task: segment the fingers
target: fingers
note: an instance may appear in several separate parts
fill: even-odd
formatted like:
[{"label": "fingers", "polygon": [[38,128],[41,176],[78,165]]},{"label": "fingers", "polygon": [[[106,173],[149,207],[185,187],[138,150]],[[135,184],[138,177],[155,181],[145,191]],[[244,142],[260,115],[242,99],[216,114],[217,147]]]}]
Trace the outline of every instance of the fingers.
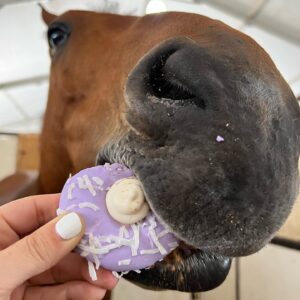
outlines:
[{"label": "fingers", "polygon": [[0,263],[1,267],[0,274],[0,279],[1,285],[7,290],[12,290],[28,279],[54,266],[76,246],[80,240],[84,232],[84,226],[79,216],[75,213],[69,213],[69,214],[58,217],[37,230],[30,235],[27,236],[0,252]]},{"label": "fingers", "polygon": [[99,300],[103,298],[105,294],[105,290],[85,282],[76,281],[78,282],[69,282],[64,284],[51,286],[39,287],[28,287],[25,292],[23,299],[26,300],[41,300],[39,299],[48,300],[66,300],[70,299],[75,300],[87,300],[85,299],[94,300]]},{"label": "fingers", "polygon": [[97,271],[97,275],[98,279],[93,282],[88,272],[88,268],[86,259],[82,258],[78,254],[74,253],[70,253],[51,269],[30,279],[30,284],[37,285],[53,284],[62,283],[70,281],[80,280],[89,282],[92,284],[105,289],[110,289],[114,288],[118,280],[113,276],[111,271],[101,268]]},{"label": "fingers", "polygon": [[7,248],[10,245],[14,243],[19,240],[19,236],[8,224],[0,215],[0,251],[3,249]]},{"label": "fingers", "polygon": [[20,236],[24,236],[29,234],[52,219],[56,217],[56,210],[58,206],[59,198],[59,194],[47,195],[32,196],[13,201],[7,204],[0,207],[0,218],[4,220],[8,224],[10,228],[14,231]]}]

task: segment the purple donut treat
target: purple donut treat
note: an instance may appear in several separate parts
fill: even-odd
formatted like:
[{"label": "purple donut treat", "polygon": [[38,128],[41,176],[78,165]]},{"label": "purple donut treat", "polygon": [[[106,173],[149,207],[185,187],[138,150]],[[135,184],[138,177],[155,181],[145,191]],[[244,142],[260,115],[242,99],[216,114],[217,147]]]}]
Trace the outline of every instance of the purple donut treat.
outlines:
[{"label": "purple donut treat", "polygon": [[68,179],[62,191],[58,210],[58,214],[71,211],[77,212],[84,218],[86,225],[86,232],[75,250],[88,261],[90,275],[95,281],[97,278],[95,270],[101,266],[112,271],[117,277],[119,272],[126,273],[132,270],[139,272],[140,269],[146,268],[161,260],[174,249],[178,246],[178,240],[157,218],[149,208],[144,198],[141,185],[134,177],[133,172],[123,165],[115,163],[111,165],[107,163],[103,166],[97,166],[83,170]]}]

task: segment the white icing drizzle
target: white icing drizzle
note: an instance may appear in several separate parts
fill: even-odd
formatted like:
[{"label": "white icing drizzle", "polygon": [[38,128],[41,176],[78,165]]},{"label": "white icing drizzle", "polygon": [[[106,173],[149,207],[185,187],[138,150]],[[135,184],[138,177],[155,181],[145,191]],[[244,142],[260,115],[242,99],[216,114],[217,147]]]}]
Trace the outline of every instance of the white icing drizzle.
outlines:
[{"label": "white icing drizzle", "polygon": [[89,274],[92,280],[95,281],[97,280],[97,275],[94,265],[91,261],[88,261],[88,268]]},{"label": "white icing drizzle", "polygon": [[96,192],[88,176],[89,175],[84,175],[81,177],[77,177],[77,180],[79,189],[89,190],[90,193],[94,196],[96,196]]},{"label": "white icing drizzle", "polygon": [[101,209],[95,204],[91,202],[82,202],[78,204],[79,208],[89,208],[95,211],[97,211]]},{"label": "white icing drizzle", "polygon": [[158,248],[154,248],[152,249],[146,249],[140,250],[140,254],[143,255],[150,255],[155,254],[160,252]]},{"label": "white icing drizzle", "polygon": [[73,198],[72,193],[75,187],[75,183],[73,182],[69,185],[67,193],[67,198],[68,200],[72,200]]},{"label": "white icing drizzle", "polygon": [[119,266],[125,265],[129,265],[131,261],[131,259],[126,259],[122,260],[119,260],[118,263]]}]

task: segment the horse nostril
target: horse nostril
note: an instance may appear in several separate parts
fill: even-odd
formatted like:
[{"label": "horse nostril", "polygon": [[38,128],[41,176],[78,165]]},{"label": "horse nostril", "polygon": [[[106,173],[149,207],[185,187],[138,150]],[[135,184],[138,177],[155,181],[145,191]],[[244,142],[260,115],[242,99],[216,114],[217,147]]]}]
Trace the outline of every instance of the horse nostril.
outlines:
[{"label": "horse nostril", "polygon": [[[148,115],[149,109],[153,109],[153,103],[162,104],[168,107],[185,107],[189,106],[194,108],[203,110],[209,107],[205,90],[205,84],[200,75],[204,73],[199,74],[198,69],[195,72],[193,64],[189,58],[190,49],[194,47],[199,48],[193,41],[185,37],[172,38],[162,42],[153,48],[144,56],[139,61],[129,74],[127,81],[125,90],[126,100],[132,113],[137,113],[143,122],[140,126],[145,124],[145,119]],[[192,73],[188,70],[192,69]]]},{"label": "horse nostril", "polygon": [[164,67],[169,56],[163,55],[157,61],[152,67],[150,73],[150,79],[149,84],[152,90],[153,96],[160,98],[165,98],[174,100],[195,98],[195,96],[185,87],[181,83],[176,80],[176,74],[171,74],[167,72]]},{"label": "horse nostril", "polygon": [[167,63],[169,57],[177,51],[172,51],[171,53],[165,54],[159,54],[156,60],[152,66],[150,72],[148,79],[147,86],[151,89],[147,92],[152,96],[158,98],[165,103],[168,102],[175,105],[180,106],[193,105],[202,109],[206,108],[205,101],[201,97],[197,96],[186,86],[179,80],[177,74],[173,72],[167,71],[165,67]]}]

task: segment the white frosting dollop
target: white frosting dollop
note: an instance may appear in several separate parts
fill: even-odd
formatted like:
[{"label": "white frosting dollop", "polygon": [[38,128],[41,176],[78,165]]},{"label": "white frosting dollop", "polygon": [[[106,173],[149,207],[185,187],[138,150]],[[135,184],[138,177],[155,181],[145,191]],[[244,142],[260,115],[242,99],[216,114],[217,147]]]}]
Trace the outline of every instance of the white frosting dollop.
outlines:
[{"label": "white frosting dollop", "polygon": [[149,207],[145,199],[141,184],[137,179],[133,178],[126,178],[120,180],[113,184],[107,193],[106,198],[106,206],[111,217],[115,220],[123,224],[132,224],[137,222],[143,219],[147,215],[149,211]]}]

